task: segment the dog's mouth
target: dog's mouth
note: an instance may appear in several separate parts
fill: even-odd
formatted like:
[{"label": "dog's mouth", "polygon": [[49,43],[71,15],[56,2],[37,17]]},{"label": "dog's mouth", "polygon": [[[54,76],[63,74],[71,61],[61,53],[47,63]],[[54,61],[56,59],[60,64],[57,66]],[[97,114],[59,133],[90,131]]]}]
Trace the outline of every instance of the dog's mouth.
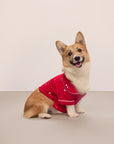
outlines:
[{"label": "dog's mouth", "polygon": [[85,57],[83,57],[82,61],[78,61],[74,63],[73,61],[70,61],[70,65],[71,63],[72,65],[78,67],[76,68],[81,68],[83,63],[85,59]]}]

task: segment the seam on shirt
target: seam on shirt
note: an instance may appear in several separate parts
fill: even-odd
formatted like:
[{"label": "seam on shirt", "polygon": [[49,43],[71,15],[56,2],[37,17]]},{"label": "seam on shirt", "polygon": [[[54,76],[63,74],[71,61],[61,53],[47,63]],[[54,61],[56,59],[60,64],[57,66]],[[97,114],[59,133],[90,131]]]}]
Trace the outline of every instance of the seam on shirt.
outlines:
[{"label": "seam on shirt", "polygon": [[73,99],[72,101],[66,100],[57,100],[59,101],[70,102],[75,102]]}]

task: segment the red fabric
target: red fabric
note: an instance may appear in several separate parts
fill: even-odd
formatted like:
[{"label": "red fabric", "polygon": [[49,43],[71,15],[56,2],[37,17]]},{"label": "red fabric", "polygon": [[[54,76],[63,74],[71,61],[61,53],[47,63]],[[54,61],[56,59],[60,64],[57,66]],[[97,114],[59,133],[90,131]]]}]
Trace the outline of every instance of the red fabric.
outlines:
[{"label": "red fabric", "polygon": [[70,82],[66,77],[64,74],[61,74],[57,76],[47,82],[41,86],[39,88],[40,92],[41,92],[49,98],[54,101],[53,107],[59,111],[65,113],[66,113],[66,105],[73,105],[77,104],[80,100],[85,94],[81,95],[78,91]]}]

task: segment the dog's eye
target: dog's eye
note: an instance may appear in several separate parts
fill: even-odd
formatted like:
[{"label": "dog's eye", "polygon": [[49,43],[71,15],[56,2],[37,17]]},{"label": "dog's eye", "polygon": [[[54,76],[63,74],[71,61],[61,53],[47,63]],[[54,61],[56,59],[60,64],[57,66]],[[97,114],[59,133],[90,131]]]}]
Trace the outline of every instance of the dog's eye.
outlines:
[{"label": "dog's eye", "polygon": [[80,49],[78,49],[78,52],[82,52],[82,50]]},{"label": "dog's eye", "polygon": [[72,54],[71,50],[68,54],[68,56],[71,56]]}]

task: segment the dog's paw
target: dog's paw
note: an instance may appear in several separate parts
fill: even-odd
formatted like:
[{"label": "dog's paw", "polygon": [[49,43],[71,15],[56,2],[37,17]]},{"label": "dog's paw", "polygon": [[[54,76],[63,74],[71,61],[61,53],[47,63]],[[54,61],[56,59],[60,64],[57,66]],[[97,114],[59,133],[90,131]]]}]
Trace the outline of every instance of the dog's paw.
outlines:
[{"label": "dog's paw", "polygon": [[72,118],[78,117],[78,114],[76,113],[69,113],[68,116]]},{"label": "dog's paw", "polygon": [[81,114],[85,113],[85,110],[84,109],[80,109],[76,111],[78,112],[77,113]]},{"label": "dog's paw", "polygon": [[50,119],[51,117],[51,115],[46,113],[41,113],[37,116],[40,118],[45,119]]}]

